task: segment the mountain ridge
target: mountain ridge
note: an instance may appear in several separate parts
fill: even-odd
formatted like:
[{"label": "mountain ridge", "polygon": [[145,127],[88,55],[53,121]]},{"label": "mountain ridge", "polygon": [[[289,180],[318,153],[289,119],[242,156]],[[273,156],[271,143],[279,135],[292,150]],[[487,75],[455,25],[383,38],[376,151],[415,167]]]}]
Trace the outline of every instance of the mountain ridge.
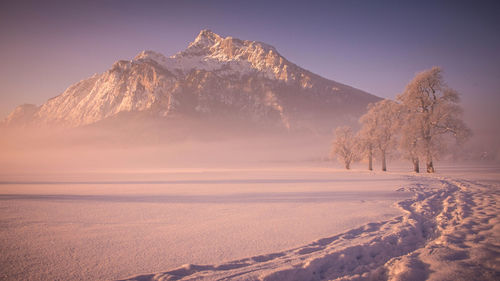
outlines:
[{"label": "mountain ridge", "polygon": [[15,109],[3,122],[7,125],[54,125],[66,127],[78,127],[96,123],[122,112],[148,112],[160,118],[169,118],[173,116],[188,116],[204,119],[241,118],[264,124],[272,124],[290,129],[316,129],[320,127],[328,130],[336,123],[354,122],[363,113],[368,103],[378,101],[380,98],[344,84],[329,80],[302,68],[286,59],[272,46],[261,42],[237,39],[230,36],[224,37],[204,28],[187,48],[169,57],[155,51],[142,51],[131,60],[120,60],[114,63],[109,70],[80,81],[70,86],[60,95],[55,97],[38,107],[23,105]]}]

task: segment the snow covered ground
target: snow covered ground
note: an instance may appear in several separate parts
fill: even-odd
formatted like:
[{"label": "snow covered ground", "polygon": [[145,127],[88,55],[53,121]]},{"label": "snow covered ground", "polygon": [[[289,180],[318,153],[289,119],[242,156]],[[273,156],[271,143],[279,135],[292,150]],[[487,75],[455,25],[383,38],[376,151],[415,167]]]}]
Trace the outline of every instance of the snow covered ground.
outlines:
[{"label": "snow covered ground", "polygon": [[500,194],[500,172],[499,168],[445,167],[436,175],[422,175],[339,170],[316,166],[225,169],[193,169],[140,172],[118,172],[49,176],[24,182],[18,178],[4,178],[0,188],[0,280],[7,280],[218,280],[223,279],[246,280],[399,280],[498,280],[500,276],[500,230],[498,201]]}]

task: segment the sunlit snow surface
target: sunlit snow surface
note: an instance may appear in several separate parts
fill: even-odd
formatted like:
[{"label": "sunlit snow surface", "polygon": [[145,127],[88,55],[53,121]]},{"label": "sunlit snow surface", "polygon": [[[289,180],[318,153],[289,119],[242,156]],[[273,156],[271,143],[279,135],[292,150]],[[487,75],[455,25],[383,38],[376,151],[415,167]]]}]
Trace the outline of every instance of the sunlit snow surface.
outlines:
[{"label": "sunlit snow surface", "polygon": [[375,278],[402,280],[434,277],[437,281],[450,274],[493,280],[499,275],[498,234],[498,170],[476,169],[466,175],[460,170],[449,168],[442,170],[447,175],[417,176],[407,173],[387,173],[337,170],[326,167],[274,167],[268,168],[159,170],[152,172],[122,172],[70,175],[24,180],[6,178],[0,186],[0,280],[107,280],[132,278],[136,280],[218,279],[255,280],[333,280],[340,278],[351,280]]}]

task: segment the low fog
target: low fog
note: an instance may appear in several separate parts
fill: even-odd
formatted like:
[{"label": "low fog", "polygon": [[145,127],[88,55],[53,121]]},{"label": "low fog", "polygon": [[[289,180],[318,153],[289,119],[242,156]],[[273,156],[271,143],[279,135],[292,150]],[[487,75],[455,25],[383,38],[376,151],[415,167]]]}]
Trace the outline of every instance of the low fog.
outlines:
[{"label": "low fog", "polygon": [[247,128],[235,131],[221,129],[210,134],[199,134],[204,128],[175,128],[170,127],[138,130],[137,126],[128,129],[118,129],[104,126],[69,129],[4,129],[1,138],[0,166],[3,180],[14,179],[21,180],[38,179],[66,173],[94,173],[101,174],[117,172],[148,172],[169,169],[190,169],[231,168],[270,165],[297,164],[314,161],[324,161],[328,155],[330,136],[296,132],[263,133]]},{"label": "low fog", "polygon": [[[72,129],[64,128],[3,128],[0,146],[0,167],[2,180],[48,180],[68,174],[80,174],[91,173],[93,178],[112,173],[124,173],[165,171],[174,169],[198,169],[301,165],[323,163],[339,168],[344,167],[329,157],[330,148],[334,133],[290,132],[285,130],[273,131],[246,127],[211,130],[207,126],[175,127],[170,126],[158,127],[145,126],[140,131],[139,124],[132,125],[128,123],[129,128],[116,128],[116,126],[92,126]],[[464,145],[452,144],[449,154],[439,157],[436,167],[438,171],[441,163],[469,164],[476,163],[484,164],[499,163],[498,136],[492,137],[491,132],[473,130],[473,135]],[[396,166],[411,171],[411,162],[404,158],[397,151],[388,156],[389,171]],[[352,166],[356,169],[366,170],[366,161],[361,161]],[[374,168],[379,171],[379,159],[375,154]]]}]

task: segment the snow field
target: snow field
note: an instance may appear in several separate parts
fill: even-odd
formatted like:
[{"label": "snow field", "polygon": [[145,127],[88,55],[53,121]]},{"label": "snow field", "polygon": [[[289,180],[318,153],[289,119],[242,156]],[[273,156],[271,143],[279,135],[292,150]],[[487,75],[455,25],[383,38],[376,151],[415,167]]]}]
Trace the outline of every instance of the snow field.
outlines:
[{"label": "snow field", "polygon": [[474,181],[428,176],[410,176],[411,184],[403,188],[414,193],[414,197],[397,203],[405,215],[380,222],[372,223],[293,249],[217,265],[186,265],[177,269],[162,273],[138,276],[126,280],[304,280],[498,280],[500,276],[500,227],[498,215],[499,211],[497,203],[500,198],[499,185],[491,184],[487,185]]},{"label": "snow field", "polygon": [[261,262],[272,259],[274,253],[304,245],[320,237],[326,237],[372,222],[382,221],[402,215],[394,203],[408,197],[408,193],[395,191],[408,181],[398,175],[343,171],[318,167],[281,167],[275,168],[178,170],[140,174],[122,173],[109,174],[61,175],[54,180],[54,175],[44,174],[40,180],[35,175],[17,177],[21,179],[29,178],[28,183],[13,179],[0,185],[0,280],[112,280],[153,272],[160,272],[187,264],[222,264],[219,268],[236,268],[230,261],[248,258]]}]

